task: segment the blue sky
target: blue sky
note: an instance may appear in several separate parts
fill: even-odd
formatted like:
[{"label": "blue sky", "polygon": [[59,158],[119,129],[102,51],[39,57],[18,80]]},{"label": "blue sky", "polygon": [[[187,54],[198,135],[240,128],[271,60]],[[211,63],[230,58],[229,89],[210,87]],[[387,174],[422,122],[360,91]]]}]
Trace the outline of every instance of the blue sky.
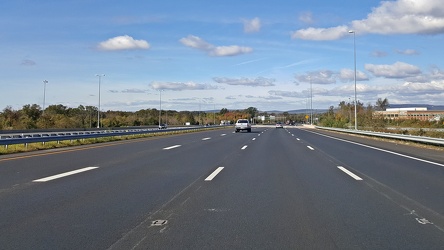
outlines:
[{"label": "blue sky", "polygon": [[161,89],[162,109],[180,110],[241,109],[255,107],[261,110],[294,110],[309,108],[310,82],[313,90],[313,107],[323,109],[354,99],[354,74],[353,45],[355,32],[357,67],[357,99],[365,104],[374,104],[378,98],[388,98],[391,104],[444,104],[444,6],[441,0],[354,1],[306,0],[295,1],[233,0],[216,1],[192,0],[184,1],[174,0],[151,1],[81,0],[17,0],[0,2],[0,31],[1,57],[0,109],[10,106],[17,110],[28,103],[43,106],[44,84],[47,79],[45,105],[61,104],[70,107],[98,105],[98,74],[106,74],[101,79],[101,109],[133,111],[159,107]]}]

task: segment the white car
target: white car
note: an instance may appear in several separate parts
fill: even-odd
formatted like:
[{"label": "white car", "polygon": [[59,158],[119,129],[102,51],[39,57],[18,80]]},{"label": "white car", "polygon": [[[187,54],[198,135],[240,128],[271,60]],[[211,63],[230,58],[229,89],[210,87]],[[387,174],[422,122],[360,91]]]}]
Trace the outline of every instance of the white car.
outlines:
[{"label": "white car", "polygon": [[282,123],[278,122],[277,124],[276,122],[276,128],[283,128],[283,127]]},{"label": "white car", "polygon": [[246,130],[247,132],[251,132],[251,125],[248,119],[238,119],[235,125],[235,132],[238,132],[242,130]]}]

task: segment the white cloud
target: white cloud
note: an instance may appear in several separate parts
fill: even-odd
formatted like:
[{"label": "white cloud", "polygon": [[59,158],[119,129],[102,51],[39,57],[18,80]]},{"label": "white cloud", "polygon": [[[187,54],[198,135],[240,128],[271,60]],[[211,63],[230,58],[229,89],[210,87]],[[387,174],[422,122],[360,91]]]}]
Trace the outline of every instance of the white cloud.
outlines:
[{"label": "white cloud", "polygon": [[202,39],[196,36],[190,35],[185,38],[180,39],[179,41],[184,45],[190,47],[202,50],[209,51],[213,49],[215,47]]},{"label": "white cloud", "polygon": [[397,50],[395,51],[399,54],[408,55],[416,55],[421,54],[417,51],[412,49],[407,49],[405,50]]},{"label": "white cloud", "polygon": [[342,37],[346,34],[348,34],[349,28],[346,26],[337,26],[339,27],[329,28],[310,28],[298,30],[292,33],[291,38],[292,36],[292,39],[315,40],[321,41],[322,40],[336,40]]},{"label": "white cloud", "polygon": [[[343,82],[347,82],[354,81],[354,70],[350,69],[341,69],[341,71],[339,73],[339,79]],[[365,81],[369,80],[368,76],[365,73],[358,70],[356,72],[356,80],[359,81]]]},{"label": "white cloud", "polygon": [[231,85],[250,86],[254,87],[258,86],[265,87],[270,86],[274,86],[275,79],[266,78],[262,77],[257,77],[256,79],[242,78],[234,78],[218,77],[214,77],[213,80],[218,83],[221,83]]},{"label": "white cloud", "polygon": [[138,89],[132,88],[134,89],[127,89],[120,91],[123,93],[146,93],[147,91],[148,90]]},{"label": "white cloud", "polygon": [[412,77],[421,74],[421,70],[416,66],[401,62],[397,62],[392,65],[383,65],[365,64],[365,69],[372,73],[373,75],[378,77],[393,78],[401,78]]},{"label": "white cloud", "polygon": [[310,12],[304,12],[300,14],[298,20],[304,23],[305,23],[309,24],[314,22],[313,19],[312,13]]},{"label": "white cloud", "polygon": [[257,17],[254,18],[250,20],[243,20],[244,26],[244,32],[247,33],[252,33],[259,32],[261,28],[261,22],[259,18]]},{"label": "white cloud", "polygon": [[243,47],[235,45],[231,45],[233,46],[222,46],[214,47],[209,53],[209,55],[214,56],[233,56],[241,54],[244,54],[252,52],[252,49],[248,47]]},{"label": "white cloud", "polygon": [[381,57],[385,57],[389,54],[387,52],[383,51],[376,50],[372,52],[371,55],[371,56],[381,58]]},{"label": "white cloud", "polygon": [[191,82],[184,83],[180,82],[154,82],[150,84],[151,88],[155,89],[156,90],[170,90],[174,91],[193,90],[200,90],[217,89],[217,87],[215,86],[210,85],[206,84],[202,84]]},{"label": "white cloud", "polygon": [[23,61],[22,59],[21,65],[26,66],[35,66],[36,64],[36,62],[32,60],[28,59],[24,59]]},{"label": "white cloud", "polygon": [[219,57],[226,56],[232,56],[249,53],[253,51],[253,49],[249,47],[244,47],[236,45],[226,46],[215,46],[211,44],[196,36],[190,35],[186,37],[179,40],[182,44],[186,46],[204,51],[205,51],[211,56],[215,56]]},{"label": "white cloud", "polygon": [[307,94],[305,92],[287,91],[276,90],[275,90],[268,91],[268,93],[273,96],[283,97],[300,98],[307,98]]},{"label": "white cloud", "polygon": [[344,25],[328,28],[310,28],[298,30],[292,33],[292,39],[317,40],[333,40],[341,38],[349,34],[346,32],[351,29],[356,31],[356,34],[363,34],[367,33],[378,34],[439,34],[444,33],[444,5],[441,0],[398,0],[396,1],[385,1],[381,2],[380,6],[372,10],[365,19],[352,21],[350,25]]},{"label": "white cloud", "polygon": [[315,84],[332,84],[336,83],[336,77],[335,72],[334,72],[330,70],[318,70],[320,71],[316,71],[310,72],[305,75],[296,75],[295,77],[298,82],[303,82]]},{"label": "white cloud", "polygon": [[149,49],[150,47],[149,43],[147,41],[143,40],[135,40],[134,38],[127,35],[123,35],[125,36],[119,36],[112,38],[109,39],[103,42],[99,43],[98,48],[101,50],[122,50],[141,49]]}]

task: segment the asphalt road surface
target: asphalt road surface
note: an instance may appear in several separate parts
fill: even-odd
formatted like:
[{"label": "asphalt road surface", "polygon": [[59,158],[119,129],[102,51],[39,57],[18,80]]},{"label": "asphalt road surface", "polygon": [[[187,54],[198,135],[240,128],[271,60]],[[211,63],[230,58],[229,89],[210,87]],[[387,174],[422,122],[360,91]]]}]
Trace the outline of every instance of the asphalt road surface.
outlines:
[{"label": "asphalt road surface", "polygon": [[233,133],[235,129],[226,129],[92,145],[59,150],[54,150],[12,155],[0,157],[0,249],[444,249],[444,152],[439,151],[298,127],[275,128],[254,127],[252,132]]}]

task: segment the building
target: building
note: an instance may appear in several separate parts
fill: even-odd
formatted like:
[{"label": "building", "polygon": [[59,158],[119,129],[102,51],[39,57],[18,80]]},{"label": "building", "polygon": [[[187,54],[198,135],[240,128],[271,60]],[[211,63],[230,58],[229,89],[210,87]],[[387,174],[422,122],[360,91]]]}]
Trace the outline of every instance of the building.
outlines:
[{"label": "building", "polygon": [[438,121],[442,118],[444,118],[444,110],[429,110],[425,107],[413,107],[409,108],[388,108],[384,111],[375,111],[374,114],[376,116],[382,116],[386,119],[396,120],[399,119],[413,119],[425,121]]}]

